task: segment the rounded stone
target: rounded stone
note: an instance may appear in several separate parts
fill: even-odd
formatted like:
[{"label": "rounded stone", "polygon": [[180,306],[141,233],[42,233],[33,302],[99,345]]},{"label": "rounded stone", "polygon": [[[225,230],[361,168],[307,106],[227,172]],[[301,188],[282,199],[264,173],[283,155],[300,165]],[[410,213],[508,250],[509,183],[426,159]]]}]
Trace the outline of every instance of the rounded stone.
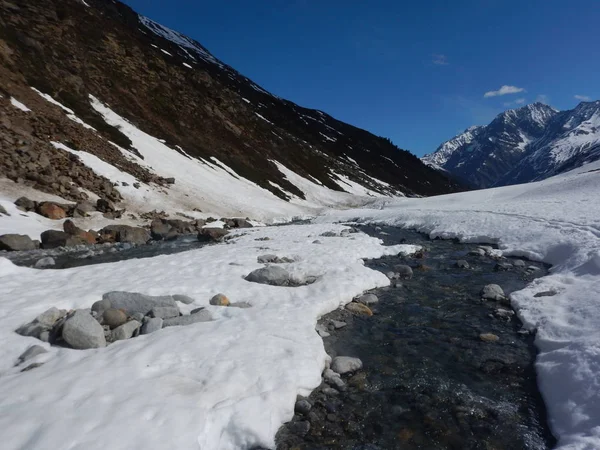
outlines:
[{"label": "rounded stone", "polygon": [[345,306],[346,310],[356,314],[360,314],[368,316],[372,316],[373,314],[372,310],[367,306],[361,303],[351,302]]},{"label": "rounded stone", "polygon": [[109,326],[112,329],[116,328],[122,325],[127,322],[127,314],[121,310],[113,308],[108,308],[103,313],[103,318],[104,324]]},{"label": "rounded stone", "polygon": [[223,294],[217,294],[211,298],[209,303],[212,305],[219,306],[229,306],[230,302],[228,298]]},{"label": "rounded stone", "polygon": [[480,340],[484,341],[485,342],[496,342],[500,339],[499,338],[497,335],[490,333],[483,333],[479,335]]}]

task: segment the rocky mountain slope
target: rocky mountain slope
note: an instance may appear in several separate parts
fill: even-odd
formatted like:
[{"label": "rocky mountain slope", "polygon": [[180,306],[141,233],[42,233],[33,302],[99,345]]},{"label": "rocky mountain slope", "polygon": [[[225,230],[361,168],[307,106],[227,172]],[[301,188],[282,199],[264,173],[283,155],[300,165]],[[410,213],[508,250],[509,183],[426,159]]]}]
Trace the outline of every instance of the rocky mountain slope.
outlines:
[{"label": "rocky mountain slope", "polygon": [[433,153],[421,158],[425,163],[433,167],[442,169],[474,186],[482,188],[520,183],[538,180],[575,168],[583,164],[600,158],[600,101],[580,103],[575,109],[561,112],[541,103],[536,103],[499,114],[488,126],[473,127],[444,143]]},{"label": "rocky mountain slope", "polygon": [[[33,0],[26,2],[0,1],[0,175],[27,186],[74,201],[94,196],[114,201],[136,201],[140,209],[151,199],[150,192],[179,199],[176,206],[188,212],[221,207],[231,214],[248,212],[247,190],[255,203],[308,202],[313,205],[352,202],[347,195],[435,195],[461,189],[457,184],[384,138],[339,121],[323,112],[302,107],[271,94],[210,54],[201,44],[134,12],[121,2],[109,0]],[[223,207],[220,195],[230,195]]]}]

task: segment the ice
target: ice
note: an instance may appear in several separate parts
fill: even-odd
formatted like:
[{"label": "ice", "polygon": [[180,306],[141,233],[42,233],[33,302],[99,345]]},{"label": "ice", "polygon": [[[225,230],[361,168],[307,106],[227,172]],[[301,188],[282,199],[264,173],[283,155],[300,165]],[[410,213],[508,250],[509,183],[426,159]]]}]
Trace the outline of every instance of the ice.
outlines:
[{"label": "ice", "polygon": [[[0,257],[0,411],[0,426],[3,450],[52,448],[129,450],[133,448],[225,450],[271,445],[279,425],[292,418],[296,394],[306,395],[321,383],[321,373],[328,358],[314,326],[318,317],[344,304],[363,291],[390,283],[386,276],[365,267],[361,259],[417,250],[414,246],[383,247],[378,239],[357,233],[345,238],[323,240],[323,245],[310,245],[315,237],[326,231],[340,232],[345,226],[326,224],[250,229],[234,243],[216,245],[174,255],[54,271],[19,268]],[[152,295],[185,294],[197,300],[193,305],[181,305],[185,312],[202,305],[211,311],[216,321],[165,329],[103,348],[83,351],[45,345],[50,352],[39,357],[46,364],[22,374],[13,364],[21,353],[37,340],[17,335],[13,330],[52,306],[65,309],[86,308],[110,290],[137,291]],[[295,261],[287,267],[294,277],[317,276],[319,280],[308,286],[284,288],[250,283],[242,278],[258,267],[257,257],[264,252],[254,239],[268,237],[269,252],[294,256]],[[250,309],[209,306],[209,299],[217,293],[225,293],[232,301],[251,303]]]}]

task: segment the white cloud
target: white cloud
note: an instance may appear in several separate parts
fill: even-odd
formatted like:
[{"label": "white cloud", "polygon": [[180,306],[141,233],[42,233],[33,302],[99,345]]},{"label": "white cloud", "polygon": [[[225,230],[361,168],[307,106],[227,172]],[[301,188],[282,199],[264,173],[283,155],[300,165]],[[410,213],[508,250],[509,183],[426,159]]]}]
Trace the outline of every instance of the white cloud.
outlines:
[{"label": "white cloud", "polygon": [[550,98],[548,95],[544,94],[539,94],[536,99],[536,102],[539,102],[548,105],[550,102]]},{"label": "white cloud", "polygon": [[433,54],[432,56],[432,60],[433,64],[438,65],[449,65],[448,59],[446,55],[440,54]]},{"label": "white cloud", "polygon": [[586,102],[591,101],[591,97],[584,95],[574,95],[574,98],[578,100]]},{"label": "white cloud", "polygon": [[502,85],[501,88],[495,91],[489,91],[484,94],[484,98],[494,97],[499,96],[518,93],[522,92],[526,92],[524,88],[520,88],[515,86],[506,85]]}]

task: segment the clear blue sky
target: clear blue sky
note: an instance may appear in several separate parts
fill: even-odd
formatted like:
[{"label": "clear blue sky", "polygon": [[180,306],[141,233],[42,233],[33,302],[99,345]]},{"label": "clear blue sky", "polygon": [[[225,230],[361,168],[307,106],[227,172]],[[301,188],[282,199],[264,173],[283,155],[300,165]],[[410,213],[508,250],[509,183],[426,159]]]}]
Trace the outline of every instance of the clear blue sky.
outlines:
[{"label": "clear blue sky", "polygon": [[470,125],[487,123],[504,109],[539,100],[561,109],[570,109],[580,101],[574,97],[600,99],[600,0],[431,0],[427,2],[388,0],[231,0],[215,1],[177,0],[125,0],[127,4],[140,13],[196,39],[217,57],[271,92],[304,106],[322,110],[337,118],[391,139],[399,146],[420,155],[434,150],[442,142]]}]

